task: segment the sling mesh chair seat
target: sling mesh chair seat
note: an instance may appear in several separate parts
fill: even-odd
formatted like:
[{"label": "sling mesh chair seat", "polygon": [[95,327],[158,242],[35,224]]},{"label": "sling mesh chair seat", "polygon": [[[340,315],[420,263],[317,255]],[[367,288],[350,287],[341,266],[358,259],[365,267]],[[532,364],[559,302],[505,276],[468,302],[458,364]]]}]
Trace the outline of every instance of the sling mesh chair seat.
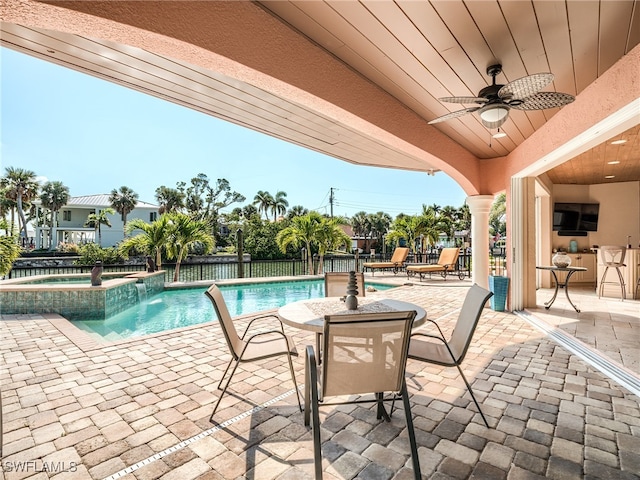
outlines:
[{"label": "sling mesh chair seat", "polygon": [[[416,315],[415,311],[395,311],[393,312],[325,316],[323,332],[323,362],[318,366],[313,347],[307,345],[305,363],[305,399],[304,420],[307,427],[311,424],[314,446],[315,479],[322,479],[322,463],[319,406],[369,403],[377,403],[377,418],[390,419],[383,402],[393,402],[398,396],[402,398],[410,444],[415,480],[421,478],[415,435],[405,379],[407,352],[412,325]],[[327,402],[326,397],[342,397],[343,401]]]},{"label": "sling mesh chair seat", "polygon": [[[349,272],[326,272],[324,276],[325,297],[344,297],[346,294],[347,286],[349,279]],[[364,274],[361,272],[355,272],[356,282],[359,297],[365,297],[365,285]]]},{"label": "sling mesh chair seat", "polygon": [[[324,277],[325,297],[345,297],[349,278],[349,272],[326,272]],[[360,272],[356,272],[356,282],[358,293],[358,297],[365,297],[365,286],[364,273]],[[316,332],[316,342],[317,360],[321,362],[321,345],[322,333]]]},{"label": "sling mesh chair seat", "polygon": [[[221,378],[217,388],[222,391],[216,403],[210,418],[211,423],[238,366],[242,362],[251,362],[285,354],[288,360],[291,376],[296,393],[300,410],[303,411],[291,357],[298,354],[292,339],[285,334],[281,321],[274,315],[265,315],[252,318],[241,337],[239,336],[220,290],[216,285],[212,285],[205,293],[212,303],[221,327],[232,358],[228,364]],[[249,334],[249,330],[256,321],[270,318],[277,320],[279,328],[275,330],[259,330],[255,333]],[[233,368],[223,387],[222,386],[226,376],[233,363]]]},{"label": "sling mesh chair seat", "polygon": [[393,255],[389,262],[367,262],[363,264],[363,271],[366,271],[367,268],[371,270],[373,276],[376,269],[382,270],[391,269],[395,275],[400,269],[404,267],[409,252],[409,248],[405,247],[397,247],[394,251]]},{"label": "sling mesh chair seat", "polygon": [[[458,269],[457,265],[459,254],[459,248],[455,247],[445,248],[441,251],[437,264],[417,264],[407,265],[405,269],[408,277],[418,274],[420,277],[421,282],[424,275],[428,273],[430,278],[432,273],[440,273],[446,281],[447,275],[451,274]],[[464,271],[458,270],[458,276],[460,280],[464,279],[465,274]]]},{"label": "sling mesh chair seat", "polygon": [[438,335],[422,333],[414,333],[411,337],[408,355],[411,359],[443,366],[451,367],[456,366],[485,424],[489,429],[489,425],[468,381],[462,372],[461,365],[465,357],[485,304],[493,294],[475,283],[467,293],[454,329],[449,340],[445,339],[444,335],[437,323],[432,320],[427,320],[437,328]]}]

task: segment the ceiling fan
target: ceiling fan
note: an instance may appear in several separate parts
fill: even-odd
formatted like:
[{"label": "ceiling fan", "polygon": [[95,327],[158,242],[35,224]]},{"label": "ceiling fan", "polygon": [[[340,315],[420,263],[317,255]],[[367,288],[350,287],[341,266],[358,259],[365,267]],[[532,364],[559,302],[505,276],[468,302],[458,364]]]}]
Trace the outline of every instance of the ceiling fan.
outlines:
[{"label": "ceiling fan", "polygon": [[439,98],[441,102],[458,103],[462,104],[469,103],[475,103],[480,105],[446,114],[428,122],[430,124],[438,123],[470,113],[478,111],[482,124],[489,129],[498,128],[507,120],[511,108],[522,110],[539,110],[563,106],[574,101],[575,97],[571,94],[552,92],[539,92],[552,82],[554,77],[552,73],[539,73],[517,79],[504,85],[496,85],[496,76],[502,72],[502,65],[497,64],[487,67],[487,74],[492,77],[492,85],[485,87],[479,92],[477,97],[447,97]]}]

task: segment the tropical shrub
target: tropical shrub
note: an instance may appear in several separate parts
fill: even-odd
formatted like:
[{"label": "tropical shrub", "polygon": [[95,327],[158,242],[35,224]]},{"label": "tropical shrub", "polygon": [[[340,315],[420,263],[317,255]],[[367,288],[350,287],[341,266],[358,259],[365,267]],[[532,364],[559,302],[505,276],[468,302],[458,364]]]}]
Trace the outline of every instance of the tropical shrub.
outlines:
[{"label": "tropical shrub", "polygon": [[115,247],[102,248],[97,243],[87,243],[79,247],[79,252],[80,258],[74,262],[78,265],[93,265],[98,259],[105,265],[122,263],[123,259]]},{"label": "tropical shrub", "polygon": [[0,236],[0,277],[2,277],[9,273],[15,260],[20,256],[22,249],[18,243],[17,235],[4,236]]},{"label": "tropical shrub", "polygon": [[61,253],[68,253],[79,254],[79,247],[77,244],[71,243],[60,242],[56,248],[56,252],[57,251]]}]

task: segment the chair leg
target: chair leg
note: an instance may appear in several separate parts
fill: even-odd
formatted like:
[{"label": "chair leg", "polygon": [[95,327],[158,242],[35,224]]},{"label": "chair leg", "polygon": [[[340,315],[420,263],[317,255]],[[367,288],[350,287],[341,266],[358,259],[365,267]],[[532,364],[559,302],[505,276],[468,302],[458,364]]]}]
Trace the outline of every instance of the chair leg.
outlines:
[{"label": "chair leg", "polygon": [[287,356],[293,383],[297,398],[297,400],[299,405],[299,409],[302,413],[302,406],[298,385],[296,380],[292,361],[290,352],[288,350],[287,355]]},{"label": "chair leg", "polygon": [[[238,360],[235,361],[235,364],[230,375],[227,380],[218,400],[210,417],[210,422],[213,422],[213,418],[222,399],[225,393],[238,366],[240,362],[239,358]],[[228,369],[230,365],[226,368]]]},{"label": "chair leg", "polygon": [[618,275],[620,283],[621,289],[621,298],[622,300],[626,299],[626,286],[624,282],[624,278],[619,268],[616,267],[616,271]]},{"label": "chair leg", "polygon": [[404,407],[408,433],[410,442],[410,446],[415,480],[421,480],[421,470],[419,462],[415,433],[410,406],[406,384],[404,381],[401,392]]},{"label": "chair leg", "polygon": [[229,362],[221,378],[217,387],[218,390],[220,390],[222,386],[222,384],[230,367],[234,361],[234,358],[232,358]]},{"label": "chair leg", "polygon": [[604,281],[606,277],[607,273],[609,267],[607,265],[601,278],[600,285],[598,292],[598,298],[601,298],[603,290],[604,285]]},{"label": "chair leg", "polygon": [[470,385],[467,380],[462,371],[462,370],[459,365],[456,365],[457,369],[458,369],[460,374],[463,379],[470,394],[475,404],[478,409],[485,424],[487,428],[490,428],[488,423],[475,396]]},{"label": "chair leg", "polygon": [[[307,376],[305,380],[305,425],[309,426],[309,416],[311,413],[311,425],[313,438],[314,452],[314,467],[316,480],[322,480],[322,463],[319,406],[318,382],[317,373],[317,364],[313,356],[307,356],[306,368]],[[309,413],[309,402],[311,409]]]}]

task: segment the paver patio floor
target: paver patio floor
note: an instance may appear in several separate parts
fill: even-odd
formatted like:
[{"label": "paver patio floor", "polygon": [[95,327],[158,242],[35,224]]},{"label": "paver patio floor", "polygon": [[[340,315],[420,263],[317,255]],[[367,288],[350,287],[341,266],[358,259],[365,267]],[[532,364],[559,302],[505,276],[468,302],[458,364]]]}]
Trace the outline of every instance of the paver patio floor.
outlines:
[{"label": "paver patio floor", "polygon": [[[216,386],[229,358],[220,329],[216,322],[122,342],[98,346],[67,334],[67,321],[54,316],[4,317],[0,324],[2,360],[0,375],[3,404],[4,449],[3,474],[7,480],[27,478],[82,479],[298,479],[313,478],[312,440],[296,403],[285,358],[241,365],[215,418],[224,426],[213,426],[208,419],[217,396]],[[463,367],[492,427],[487,430],[456,371],[409,360],[407,372],[423,478],[436,479],[461,478],[517,479],[640,478],[640,399],[553,341],[517,315],[486,308]],[[412,479],[411,464],[403,415],[397,412],[390,423],[376,421],[374,410],[354,405],[321,409],[325,479]],[[468,287],[469,281],[405,286],[378,294],[420,304],[447,331],[451,330]],[[289,329],[300,351],[315,342],[313,334]],[[294,360],[299,385],[304,382],[303,357]]]}]

